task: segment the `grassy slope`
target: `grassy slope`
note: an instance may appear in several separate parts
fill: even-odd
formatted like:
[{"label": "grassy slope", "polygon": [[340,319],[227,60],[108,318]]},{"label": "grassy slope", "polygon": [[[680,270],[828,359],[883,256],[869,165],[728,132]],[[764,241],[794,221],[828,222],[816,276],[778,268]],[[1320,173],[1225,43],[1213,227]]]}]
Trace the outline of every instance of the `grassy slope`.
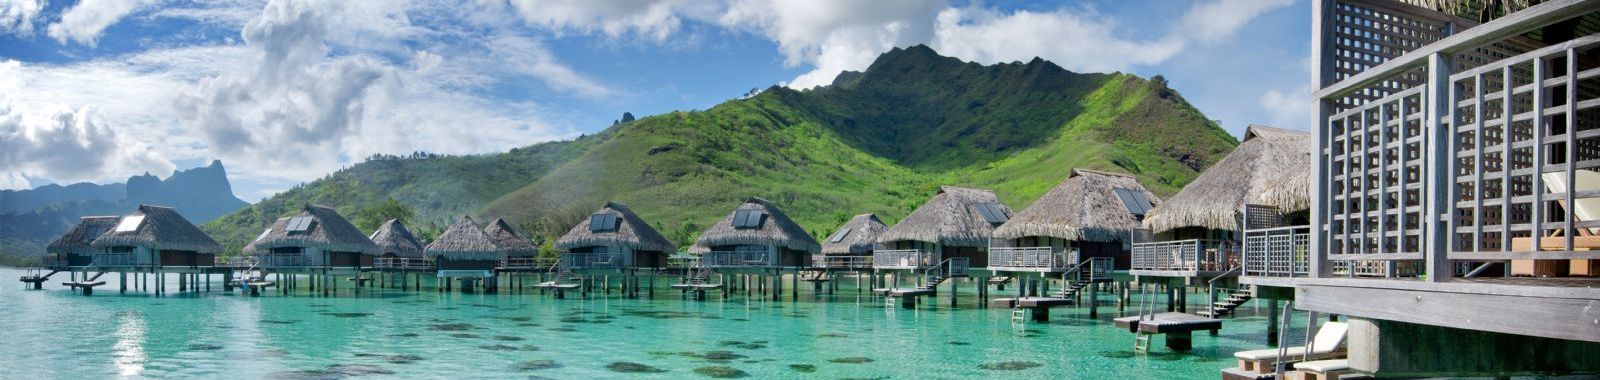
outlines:
[{"label": "grassy slope", "polygon": [[924,201],[941,184],[990,188],[1018,210],[1061,181],[1074,166],[1134,173],[1158,195],[1171,195],[1238,143],[1161,82],[1124,74],[1074,74],[1042,62],[980,66],[909,50],[841,86],[801,92],[778,88],[746,100],[733,100],[704,111],[670,113],[643,118],[576,141],[547,143],[491,155],[369,161],[284,193],[206,225],[207,230],[233,250],[243,245],[273,219],[291,213],[304,202],[332,205],[347,215],[390,196],[417,209],[424,230],[442,228],[451,216],[466,212],[480,218],[505,217],[535,237],[555,238],[606,200],[626,202],[670,238],[684,244],[747,196],[770,198],[813,234],[823,235],[856,213],[873,212],[892,224]]},{"label": "grassy slope", "polygon": [[393,157],[369,160],[284,192],[205,224],[202,228],[225,246],[228,252],[235,252],[246,244],[275,219],[298,212],[301,206],[308,203],[332,206],[349,219],[358,210],[381,202],[391,197],[412,207],[420,219],[409,223],[414,230],[442,230],[451,218],[479,208],[492,199],[523,186],[606,138],[603,133],[573,141],[549,142],[495,154],[464,156],[443,156]]}]

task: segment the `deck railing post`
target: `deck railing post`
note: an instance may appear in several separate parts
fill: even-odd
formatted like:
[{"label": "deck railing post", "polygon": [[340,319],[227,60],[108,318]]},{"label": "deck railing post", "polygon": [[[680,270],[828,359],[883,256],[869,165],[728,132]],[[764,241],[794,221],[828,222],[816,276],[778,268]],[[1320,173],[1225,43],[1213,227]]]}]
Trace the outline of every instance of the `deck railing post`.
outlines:
[{"label": "deck railing post", "polygon": [[[1452,200],[1446,196],[1448,188],[1452,186],[1454,173],[1450,172],[1447,165],[1451,162],[1456,147],[1446,145],[1451,141],[1455,120],[1441,121],[1451,107],[1453,90],[1450,78],[1452,60],[1448,54],[1436,53],[1428,56],[1426,90],[1425,119],[1422,124],[1428,132],[1426,150],[1431,153],[1426,162],[1428,181],[1424,187],[1426,204],[1424,217],[1420,224],[1425,229],[1426,243],[1421,247],[1425,261],[1426,282],[1445,282],[1453,274],[1447,258],[1450,245],[1449,236],[1453,235],[1444,219],[1453,207]],[[1482,137],[1477,135],[1476,140],[1482,142]]]}]

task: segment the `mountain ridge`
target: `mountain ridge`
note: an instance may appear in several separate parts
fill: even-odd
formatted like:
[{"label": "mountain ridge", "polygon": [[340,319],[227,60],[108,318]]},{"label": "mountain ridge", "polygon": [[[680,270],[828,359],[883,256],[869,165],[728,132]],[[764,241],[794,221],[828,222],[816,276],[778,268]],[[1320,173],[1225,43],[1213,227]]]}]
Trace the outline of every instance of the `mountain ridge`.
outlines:
[{"label": "mountain ridge", "polygon": [[1170,195],[1239,143],[1195,108],[1158,76],[1147,79],[1124,73],[1073,73],[1045,60],[985,65],[942,56],[922,45],[887,52],[862,72],[842,72],[832,85],[805,90],[775,87],[697,111],[678,111],[641,117],[574,140],[541,143],[504,152],[469,156],[379,156],[290,190],[205,225],[206,230],[232,250],[254,236],[262,226],[306,203],[330,204],[349,217],[390,198],[415,209],[415,228],[424,239],[444,228],[452,216],[504,217],[537,240],[550,241],[607,199],[628,204],[676,243],[685,243],[745,197],[760,196],[774,201],[811,232],[822,235],[857,213],[875,212],[891,224],[945,184],[990,188],[1012,207],[1019,209],[1066,177],[1072,167],[1128,172],[1159,194]]}]

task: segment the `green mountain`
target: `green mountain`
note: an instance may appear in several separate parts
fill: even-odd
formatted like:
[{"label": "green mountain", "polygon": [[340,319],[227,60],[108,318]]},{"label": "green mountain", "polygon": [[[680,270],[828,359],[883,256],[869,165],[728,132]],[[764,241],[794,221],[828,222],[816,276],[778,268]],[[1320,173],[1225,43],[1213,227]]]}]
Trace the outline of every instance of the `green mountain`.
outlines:
[{"label": "green mountain", "polygon": [[891,223],[906,215],[942,184],[991,188],[1014,208],[1023,207],[1064,178],[1073,166],[1135,173],[1152,191],[1170,196],[1238,142],[1186,102],[1158,76],[1149,80],[1128,74],[1078,74],[1042,60],[986,66],[941,56],[923,45],[886,52],[865,71],[842,73],[832,85],[804,91],[777,87],[701,111],[667,113],[619,123],[598,134],[569,141],[544,143],[502,153],[471,156],[378,156],[209,223],[204,227],[232,249],[243,245],[273,219],[290,213],[306,201],[334,206],[347,216],[371,214],[391,198],[410,207],[424,238],[442,227],[454,214],[505,218],[539,238],[552,239],[607,200],[622,200],[651,221],[670,238],[685,243],[748,195],[774,200],[806,228],[821,236],[856,213],[875,212]]}]

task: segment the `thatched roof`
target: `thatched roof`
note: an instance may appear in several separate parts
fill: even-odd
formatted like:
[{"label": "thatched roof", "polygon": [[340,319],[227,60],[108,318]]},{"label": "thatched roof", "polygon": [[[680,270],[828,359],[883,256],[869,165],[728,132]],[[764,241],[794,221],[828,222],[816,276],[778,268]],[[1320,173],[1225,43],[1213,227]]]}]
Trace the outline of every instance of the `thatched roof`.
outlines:
[{"label": "thatched roof", "polygon": [[[119,225],[97,238],[90,245],[95,249],[120,246],[140,246],[155,250],[190,251],[201,253],[217,253],[222,251],[223,247],[171,207],[140,205],[135,212],[119,219]],[[116,227],[125,222],[138,224],[129,231],[117,231]]]},{"label": "thatched roof", "polygon": [[[333,209],[325,206],[307,204],[297,215],[278,219],[265,231],[243,249],[245,254],[265,254],[276,248],[291,247],[314,248],[325,251],[344,252],[359,252],[365,254],[377,254],[377,246],[361,231]],[[291,231],[291,225],[298,221],[303,221],[300,230]]]},{"label": "thatched roof", "polygon": [[[704,252],[715,246],[744,245],[772,245],[785,247],[791,249],[815,253],[820,251],[820,245],[814,238],[779,209],[768,201],[757,197],[752,197],[720,220],[712,225],[697,238],[695,246],[691,248],[691,252]],[[761,210],[768,216],[759,228],[736,228],[732,225],[738,210]]]},{"label": "thatched roof", "polygon": [[[889,228],[874,214],[869,213],[855,216],[839,228],[823,242],[821,252],[825,254],[864,254],[872,252],[877,238]],[[832,240],[838,234],[842,234],[837,242]]]},{"label": "thatched roof", "polygon": [[538,248],[531,240],[520,235],[503,219],[497,218],[485,227],[484,231],[495,243],[506,257],[528,257],[537,256]]},{"label": "thatched roof", "polygon": [[996,204],[1009,219],[1014,213],[1000,201],[991,190],[965,188],[942,185],[932,199],[920,206],[908,216],[889,229],[876,240],[880,243],[889,243],[899,241],[922,241],[957,247],[988,247],[988,241],[995,227],[982,216],[977,208],[979,204]]},{"label": "thatched roof", "polygon": [[1025,237],[1052,237],[1060,239],[1103,242],[1126,241],[1132,230],[1140,226],[1140,220],[1131,213],[1116,193],[1114,189],[1126,189],[1142,193],[1153,205],[1160,205],[1160,200],[1141,185],[1132,175],[1079,169],[1073,169],[1069,177],[994,231],[994,237],[1001,239],[1015,239]]},{"label": "thatched roof", "polygon": [[1262,202],[1265,193],[1272,191],[1283,196],[1267,198],[1267,205],[1277,206],[1282,213],[1304,210],[1309,203],[1309,191],[1295,190],[1288,186],[1308,187],[1309,178],[1302,182],[1288,178],[1308,176],[1311,169],[1312,143],[1310,133],[1253,125],[1247,129],[1244,140],[1234,151],[1212,166],[1159,207],[1151,211],[1143,225],[1156,234],[1182,227],[1202,227],[1221,230],[1238,230],[1236,214],[1247,203]]},{"label": "thatched roof", "polygon": [[676,246],[625,205],[617,202],[608,202],[593,215],[608,214],[615,215],[619,220],[614,230],[602,232],[593,232],[590,227],[592,216],[581,221],[574,226],[554,244],[557,249],[564,251],[576,248],[594,246],[623,246],[633,250],[668,252],[676,252]]},{"label": "thatched roof", "polygon": [[499,248],[491,238],[477,223],[467,216],[463,216],[425,248],[425,254],[430,258],[441,258],[449,260],[472,260],[476,261],[500,259]]},{"label": "thatched roof", "polygon": [[91,254],[95,251],[91,247],[91,243],[99,236],[113,229],[119,221],[119,217],[113,216],[86,216],[80,218],[80,222],[48,245],[45,252],[56,254],[75,254],[84,255]]},{"label": "thatched roof", "polygon": [[393,254],[399,257],[423,257],[423,244],[397,219],[391,219],[382,224],[369,238],[377,246],[379,254]]}]

